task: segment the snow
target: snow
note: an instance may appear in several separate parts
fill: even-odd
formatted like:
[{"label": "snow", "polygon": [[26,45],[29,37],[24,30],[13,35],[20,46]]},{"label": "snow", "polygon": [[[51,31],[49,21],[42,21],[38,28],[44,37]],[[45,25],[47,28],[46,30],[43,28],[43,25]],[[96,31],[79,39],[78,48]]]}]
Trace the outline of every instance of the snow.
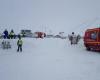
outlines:
[{"label": "snow", "polygon": [[[40,39],[30,38],[27,38],[23,39],[24,44],[23,47],[23,52],[16,52],[17,48],[16,41],[17,43],[17,39],[13,40],[8,40],[10,41],[12,45],[12,49],[4,50],[0,48],[0,80],[100,80],[100,75],[99,77],[100,71],[100,55],[98,52],[86,51],[82,41],[82,39],[78,45],[70,45],[70,43],[67,39],[51,38]],[[1,42],[3,40],[0,40],[0,44]]]}]

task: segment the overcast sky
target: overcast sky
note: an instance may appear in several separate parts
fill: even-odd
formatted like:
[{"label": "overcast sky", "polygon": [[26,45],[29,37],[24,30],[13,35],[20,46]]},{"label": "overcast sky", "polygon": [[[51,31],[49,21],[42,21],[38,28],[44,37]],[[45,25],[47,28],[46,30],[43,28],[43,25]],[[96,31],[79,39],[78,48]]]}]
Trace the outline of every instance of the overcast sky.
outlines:
[{"label": "overcast sky", "polygon": [[35,30],[45,30],[47,31],[52,30],[54,32],[61,31],[70,32],[71,30],[76,32],[79,26],[84,27],[80,24],[86,23],[84,24],[90,24],[94,20],[99,17],[100,13],[100,0],[0,0],[0,26],[3,27],[5,26],[10,28],[14,27],[15,28],[19,26],[22,27],[29,28]]}]

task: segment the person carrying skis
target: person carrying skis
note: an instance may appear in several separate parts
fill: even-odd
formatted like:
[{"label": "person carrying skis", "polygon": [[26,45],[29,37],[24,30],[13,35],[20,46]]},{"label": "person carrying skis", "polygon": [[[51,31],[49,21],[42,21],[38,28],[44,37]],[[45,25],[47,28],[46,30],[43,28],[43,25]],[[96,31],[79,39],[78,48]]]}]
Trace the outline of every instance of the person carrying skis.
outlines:
[{"label": "person carrying skis", "polygon": [[17,52],[20,52],[18,51],[22,52],[22,48],[23,42],[21,38],[20,36],[17,42],[17,46],[18,46]]}]

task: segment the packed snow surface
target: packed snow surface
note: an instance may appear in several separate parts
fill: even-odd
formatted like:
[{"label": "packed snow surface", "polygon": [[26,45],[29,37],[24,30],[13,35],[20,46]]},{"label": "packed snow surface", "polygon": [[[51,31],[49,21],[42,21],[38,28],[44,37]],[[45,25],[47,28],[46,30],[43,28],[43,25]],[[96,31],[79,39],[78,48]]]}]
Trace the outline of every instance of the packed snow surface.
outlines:
[{"label": "packed snow surface", "polygon": [[[96,52],[88,51],[86,51],[82,40],[80,41],[78,45],[70,45],[70,42],[66,39],[56,39],[50,38],[40,39],[30,38],[27,38],[23,39],[23,52],[17,52],[17,43],[16,45],[17,39],[13,40],[8,40],[11,42],[12,48],[13,49],[3,50],[4,49],[0,48],[0,80],[100,80],[100,53]],[[1,44],[2,40],[2,38],[0,41]]]}]

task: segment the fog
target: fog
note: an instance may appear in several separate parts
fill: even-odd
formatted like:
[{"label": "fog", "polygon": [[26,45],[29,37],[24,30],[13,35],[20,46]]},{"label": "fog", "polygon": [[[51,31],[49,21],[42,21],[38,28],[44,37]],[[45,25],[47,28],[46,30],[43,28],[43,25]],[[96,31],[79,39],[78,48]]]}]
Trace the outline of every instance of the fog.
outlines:
[{"label": "fog", "polygon": [[11,29],[20,30],[20,28],[28,29],[32,29],[34,31],[40,31],[38,30],[45,31],[51,31],[55,33],[60,32],[58,31],[63,31],[67,33],[69,33],[73,31],[78,32],[83,31],[84,33],[83,29],[89,27],[87,28],[91,28],[91,26],[95,26],[99,24],[99,21],[95,23],[96,20],[98,20],[100,12],[100,4],[99,6],[100,1],[98,0],[76,0],[78,1],[74,0],[0,0],[0,26],[2,30],[6,28]]}]

